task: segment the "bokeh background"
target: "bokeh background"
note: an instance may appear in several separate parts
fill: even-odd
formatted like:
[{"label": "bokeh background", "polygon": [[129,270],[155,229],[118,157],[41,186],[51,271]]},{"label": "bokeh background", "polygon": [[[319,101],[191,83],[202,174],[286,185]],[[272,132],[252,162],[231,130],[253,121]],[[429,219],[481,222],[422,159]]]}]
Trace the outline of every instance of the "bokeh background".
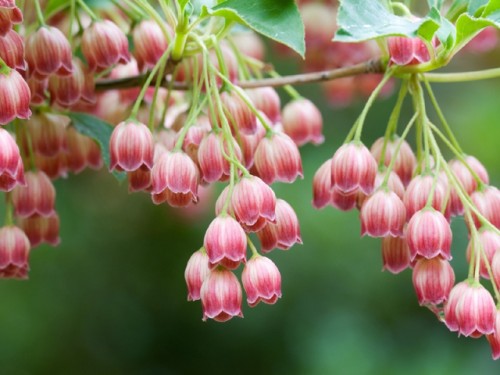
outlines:
[{"label": "bokeh background", "polygon": [[[409,269],[397,276],[381,271],[380,240],[359,237],[360,228],[357,211],[343,213],[330,208],[317,212],[310,204],[312,195],[311,182],[315,171],[341,144],[362,106],[361,101],[345,109],[330,108],[317,84],[298,87],[301,93],[314,101],[323,111],[326,141],[319,147],[307,146],[302,149],[305,177],[292,185],[274,184],[277,195],[291,202],[300,219],[304,243],[286,252],[277,249],[269,255],[280,269],[283,281],[283,298],[274,306],[244,307],[244,319],[234,319],[226,323],[202,322],[201,303],[187,303],[183,272],[185,265],[192,252],[201,246],[205,229],[213,217],[213,195],[204,211],[189,215],[165,206],[154,206],[146,194],[130,195],[107,171],[87,172],[57,182],[57,207],[61,220],[61,245],[56,248],[41,246],[32,252],[30,281],[1,281],[0,286],[0,374],[168,374],[219,373],[258,374],[495,374],[500,372],[500,364],[493,362],[486,339],[457,338],[427,310],[418,306]],[[486,82],[442,84],[434,85],[439,100],[464,149],[482,161],[488,170],[493,184],[500,186],[499,121],[500,83],[499,79]],[[369,114],[363,136],[364,142],[369,145],[383,133],[394,101],[392,97],[377,102]],[[465,251],[467,236],[462,219],[454,219],[453,264],[458,281],[466,277]],[[451,70],[476,69],[498,65],[500,54],[494,51],[483,56],[465,55]],[[298,70],[294,63],[272,55],[271,59],[285,73]],[[409,107],[402,118],[409,119]]]}]

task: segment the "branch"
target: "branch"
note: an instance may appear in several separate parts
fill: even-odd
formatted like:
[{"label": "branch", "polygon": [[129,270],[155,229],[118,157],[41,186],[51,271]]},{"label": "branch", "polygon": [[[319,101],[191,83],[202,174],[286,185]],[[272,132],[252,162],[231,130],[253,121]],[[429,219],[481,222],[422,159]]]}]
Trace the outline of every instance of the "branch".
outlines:
[{"label": "branch", "polygon": [[[269,86],[276,87],[288,85],[294,85],[326,81],[332,80],[345,77],[374,73],[385,73],[385,67],[380,60],[370,60],[365,62],[347,67],[317,72],[299,74],[286,76],[275,78],[268,78],[256,80],[242,81],[237,84],[240,88],[247,89]],[[123,89],[142,86],[148,74],[116,79],[111,79],[101,80],[96,83],[96,90],[100,91],[112,89]],[[173,82],[173,90],[188,90],[191,86],[183,82]],[[165,79],[162,83],[162,87],[168,87],[170,83],[169,80]],[[152,80],[151,85],[155,85],[155,80]]]}]

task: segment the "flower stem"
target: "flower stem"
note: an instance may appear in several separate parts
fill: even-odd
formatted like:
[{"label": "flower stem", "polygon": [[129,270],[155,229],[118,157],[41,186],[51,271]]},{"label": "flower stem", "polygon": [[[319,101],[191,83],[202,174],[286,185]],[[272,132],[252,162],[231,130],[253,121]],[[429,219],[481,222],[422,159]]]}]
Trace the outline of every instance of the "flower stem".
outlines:
[{"label": "flower stem", "polygon": [[488,69],[468,72],[446,73],[427,73],[423,75],[423,78],[430,82],[448,83],[463,82],[480,80],[496,78],[500,78],[500,68],[494,68]]},{"label": "flower stem", "polygon": [[90,16],[93,21],[97,21],[98,19],[98,17],[96,15],[85,2],[86,1],[80,0],[78,0],[79,6]]},{"label": "flower stem", "polygon": [[36,0],[34,1],[36,13],[37,19],[39,23],[40,26],[46,26],[45,20],[41,8],[39,0]]}]

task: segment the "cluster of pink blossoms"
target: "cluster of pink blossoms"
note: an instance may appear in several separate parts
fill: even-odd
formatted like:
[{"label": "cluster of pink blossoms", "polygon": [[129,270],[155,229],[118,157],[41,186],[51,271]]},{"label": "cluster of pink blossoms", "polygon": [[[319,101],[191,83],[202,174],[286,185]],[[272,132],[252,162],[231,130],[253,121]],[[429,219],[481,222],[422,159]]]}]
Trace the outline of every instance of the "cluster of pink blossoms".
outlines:
[{"label": "cluster of pink blossoms", "polygon": [[[500,310],[496,306],[493,296],[482,284],[481,279],[492,279],[494,293],[498,302],[500,285],[500,190],[490,185],[487,171],[477,159],[459,152],[456,159],[446,162],[436,147],[421,153],[417,159],[406,139],[397,136],[393,131],[375,141],[370,150],[358,139],[347,142],[335,152],[332,159],[326,161],[315,174],[313,185],[314,194],[313,205],[318,209],[329,205],[344,211],[359,208],[362,235],[382,238],[383,269],[395,274],[411,267],[413,275],[413,283],[419,304],[428,307],[451,330],[465,336],[475,338],[485,335],[490,343],[494,359],[500,358]],[[450,264],[452,236],[450,224],[452,217],[463,215],[469,230],[470,243],[465,253],[470,266],[469,278],[455,285],[455,272]],[[403,66],[423,63],[429,60],[429,52],[421,39],[396,37],[388,39],[388,47],[391,54],[390,63]],[[433,132],[443,135],[432,128],[425,116],[421,116],[428,141],[432,144]]]}]

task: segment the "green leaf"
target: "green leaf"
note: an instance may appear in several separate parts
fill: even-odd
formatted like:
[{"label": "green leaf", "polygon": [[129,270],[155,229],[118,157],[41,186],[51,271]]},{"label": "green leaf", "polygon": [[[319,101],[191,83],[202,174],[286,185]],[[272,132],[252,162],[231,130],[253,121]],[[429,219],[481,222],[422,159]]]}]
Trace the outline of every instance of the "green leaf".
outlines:
[{"label": "green leaf", "polygon": [[427,0],[428,5],[430,9],[434,8],[441,9],[441,8],[443,4],[443,0]]},{"label": "green leaf", "polygon": [[429,17],[414,21],[409,18],[398,16],[392,13],[378,0],[371,1],[359,0],[342,0],[339,8],[337,21],[339,28],[334,39],[335,41],[350,42],[357,42],[394,35],[411,37],[415,37],[419,36],[429,43],[440,26],[436,21]]},{"label": "green leaf", "polygon": [[467,10],[468,13],[472,16],[477,16],[478,11],[488,3],[488,0],[470,0]]},{"label": "green leaf", "polygon": [[476,18],[472,16],[467,13],[462,13],[457,20],[456,25],[457,38],[456,43],[456,51],[460,50],[463,46],[467,44],[475,35],[484,28],[488,26],[494,26],[496,21],[485,18]]},{"label": "green leaf", "polygon": [[496,27],[500,29],[500,0],[490,0],[489,2],[484,9],[482,16],[491,21],[494,22]]},{"label": "green leaf", "polygon": [[[108,169],[110,164],[109,142],[113,128],[111,125],[94,116],[85,113],[71,112],[67,114],[71,120],[74,127],[82,134],[93,138],[100,146],[102,157]],[[113,175],[121,182],[126,178],[126,174],[122,172],[113,172]]]},{"label": "green leaf", "polygon": [[305,53],[304,26],[299,12],[294,0],[227,0],[210,9],[205,7],[204,12],[211,15],[223,17],[230,21],[234,21],[240,23],[249,27],[261,34],[280,43],[284,44],[293,49],[303,57]]},{"label": "green leaf", "polygon": [[438,30],[436,31],[436,35],[440,42],[443,46],[446,51],[452,50],[455,45],[456,39],[456,31],[455,27],[449,20],[442,16],[437,8],[432,8],[430,11],[428,16],[435,20],[440,26]]}]

